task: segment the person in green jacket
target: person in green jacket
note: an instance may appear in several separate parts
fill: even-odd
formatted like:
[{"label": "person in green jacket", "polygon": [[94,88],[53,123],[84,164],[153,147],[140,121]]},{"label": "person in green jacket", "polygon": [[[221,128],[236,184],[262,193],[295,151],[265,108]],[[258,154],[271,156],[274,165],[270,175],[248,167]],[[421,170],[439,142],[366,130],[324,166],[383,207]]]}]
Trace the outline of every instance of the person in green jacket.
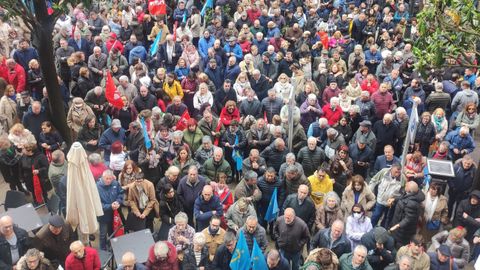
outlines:
[{"label": "person in green jacket", "polygon": [[373,270],[369,263],[368,264],[367,255],[368,252],[366,247],[362,245],[358,245],[358,247],[357,245],[352,253],[343,254],[340,258],[340,265],[339,269],[346,270]]}]

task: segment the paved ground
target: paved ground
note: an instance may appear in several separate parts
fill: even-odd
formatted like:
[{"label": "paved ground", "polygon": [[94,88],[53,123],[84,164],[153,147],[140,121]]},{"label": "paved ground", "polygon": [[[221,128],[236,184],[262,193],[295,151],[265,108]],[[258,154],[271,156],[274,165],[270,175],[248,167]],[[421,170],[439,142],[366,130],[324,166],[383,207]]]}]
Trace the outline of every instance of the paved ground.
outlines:
[{"label": "paved ground", "polygon": [[[5,200],[5,196],[7,191],[9,190],[9,186],[7,185],[0,173],[0,205],[1,203],[0,209],[0,213],[4,212],[3,204]],[[480,147],[477,147],[473,154],[472,154],[474,159],[478,164],[480,160]],[[480,189],[480,169],[478,173],[476,187]],[[476,135],[475,140],[477,145],[480,146],[480,135]],[[470,264],[464,269],[469,270],[473,270],[473,264]],[[155,230],[158,230],[160,223],[158,222],[154,224]],[[97,241],[94,241],[96,242],[92,243],[95,247],[98,245]],[[273,247],[273,243],[274,242],[270,241],[270,246]],[[44,212],[46,210],[42,209],[38,211]],[[98,233],[97,235],[97,240],[98,238]],[[45,214],[43,213],[38,213],[41,214]]]}]

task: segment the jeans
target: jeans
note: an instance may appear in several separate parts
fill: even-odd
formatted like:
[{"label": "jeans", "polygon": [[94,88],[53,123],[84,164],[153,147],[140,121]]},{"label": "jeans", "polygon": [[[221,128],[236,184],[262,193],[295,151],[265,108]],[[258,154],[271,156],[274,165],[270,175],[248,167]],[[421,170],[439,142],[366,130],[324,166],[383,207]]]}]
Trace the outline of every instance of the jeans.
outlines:
[{"label": "jeans", "polygon": [[291,269],[294,270],[298,270],[300,265],[300,263],[301,251],[295,253],[291,253],[283,250],[284,249],[280,249],[280,251],[281,255],[287,259],[291,264]]},{"label": "jeans", "polygon": [[384,216],[384,217],[381,224],[384,228],[387,224],[388,215],[390,208],[377,202],[374,207],[371,219],[372,226],[375,227],[382,216]]},{"label": "jeans", "polygon": [[100,249],[105,250],[107,250],[107,237],[113,233],[113,226],[112,222],[99,222],[99,232],[100,240],[99,238],[100,245]]}]

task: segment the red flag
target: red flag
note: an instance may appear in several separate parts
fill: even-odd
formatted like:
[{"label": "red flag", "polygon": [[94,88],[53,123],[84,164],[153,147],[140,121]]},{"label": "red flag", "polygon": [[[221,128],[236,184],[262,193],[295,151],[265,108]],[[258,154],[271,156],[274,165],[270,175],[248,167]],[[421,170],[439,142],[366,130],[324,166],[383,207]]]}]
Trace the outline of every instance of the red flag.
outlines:
[{"label": "red flag", "polygon": [[183,131],[186,127],[187,129],[187,123],[186,123],[190,118],[190,114],[189,116],[188,110],[185,110],[178,122],[176,126],[176,130],[178,130]]},{"label": "red flag", "polygon": [[162,15],[166,15],[166,5],[164,0],[150,0],[148,6],[149,13],[153,16]]},{"label": "red flag", "polygon": [[179,21],[175,21],[173,29],[173,41],[176,42],[176,33],[178,22]]},{"label": "red flag", "polygon": [[34,193],[34,198],[36,202],[40,204],[43,203],[43,193],[42,188],[38,174],[37,175],[33,174],[34,169],[35,170],[34,166],[32,166],[33,183]]},{"label": "red flag", "polygon": [[266,111],[264,111],[264,120],[266,123],[267,124],[268,124],[268,120]]},{"label": "red flag", "polygon": [[110,71],[107,71],[106,84],[106,98],[109,103],[114,107],[120,109],[124,106],[123,99],[122,101],[120,93],[117,89],[113,81]]},{"label": "red flag", "polygon": [[123,224],[119,213],[118,210],[114,210],[113,213],[113,231],[115,232],[114,236],[117,237],[121,236],[125,234],[124,229],[122,226]]}]

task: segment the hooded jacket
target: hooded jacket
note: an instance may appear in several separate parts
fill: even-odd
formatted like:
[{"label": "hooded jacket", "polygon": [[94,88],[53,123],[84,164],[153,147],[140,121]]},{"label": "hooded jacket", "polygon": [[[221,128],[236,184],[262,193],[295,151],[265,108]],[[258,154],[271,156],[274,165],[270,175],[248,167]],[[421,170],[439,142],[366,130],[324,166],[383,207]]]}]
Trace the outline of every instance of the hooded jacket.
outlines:
[{"label": "hooded jacket", "polygon": [[393,236],[398,243],[407,244],[412,239],[416,232],[416,225],[421,214],[421,205],[425,198],[424,192],[419,191],[416,193],[405,193],[400,197],[396,203],[394,215],[392,222],[392,226],[397,224],[401,227],[394,231]]},{"label": "hooded jacket", "polygon": [[452,101],[451,106],[452,111],[456,111],[459,112],[463,111],[465,106],[469,103],[473,103],[477,106],[479,101],[478,98],[478,94],[475,92],[469,89],[464,89],[456,94]]},{"label": "hooded jacket", "polygon": [[[480,222],[475,219],[480,217],[480,202],[473,206],[470,202],[470,197],[474,196],[478,199],[480,199],[480,190],[473,190],[470,194],[469,198],[465,199],[458,205],[454,220],[454,226],[464,226],[467,230],[467,236],[465,237],[467,240],[471,240],[473,235],[476,230],[480,229]],[[466,213],[468,216],[465,218],[463,217],[463,213]]]}]

